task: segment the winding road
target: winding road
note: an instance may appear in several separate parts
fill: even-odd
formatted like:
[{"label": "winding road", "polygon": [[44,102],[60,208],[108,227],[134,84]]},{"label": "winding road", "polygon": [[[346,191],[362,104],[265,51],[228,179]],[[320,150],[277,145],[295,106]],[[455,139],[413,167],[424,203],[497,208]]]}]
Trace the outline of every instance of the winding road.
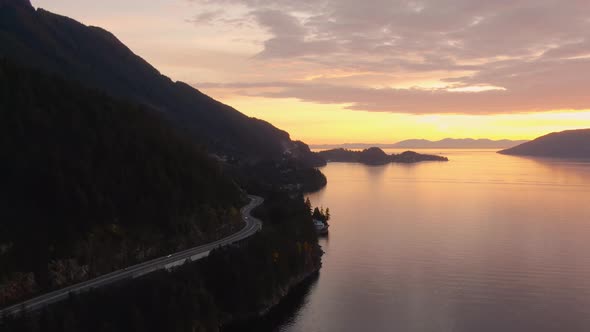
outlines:
[{"label": "winding road", "polygon": [[258,219],[251,216],[251,211],[255,208],[263,203],[264,199],[257,196],[249,195],[251,202],[241,209],[241,213],[245,226],[239,231],[231,235],[216,241],[169,255],[151,260],[100,276],[94,279],[53,291],[40,296],[0,310],[0,317],[13,315],[25,311],[32,311],[37,310],[49,304],[57,302],[68,298],[70,293],[80,293],[105,286],[124,279],[132,279],[158,270],[167,269],[181,265],[188,261],[194,261],[207,257],[211,250],[237,242],[249,237],[261,230],[262,226],[262,222]]}]

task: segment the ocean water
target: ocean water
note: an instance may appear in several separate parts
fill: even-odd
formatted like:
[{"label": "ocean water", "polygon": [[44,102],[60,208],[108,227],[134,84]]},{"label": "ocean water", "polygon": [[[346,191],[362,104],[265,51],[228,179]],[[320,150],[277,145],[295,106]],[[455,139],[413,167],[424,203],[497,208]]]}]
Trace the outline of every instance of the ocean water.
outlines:
[{"label": "ocean water", "polygon": [[313,204],[330,208],[332,217],[329,237],[319,240],[326,253],[319,278],[307,286],[280,320],[273,329],[279,331],[454,331],[462,332],[559,331],[569,332],[590,331],[590,161],[540,159],[499,155],[490,150],[423,150],[419,152],[441,154],[451,158],[449,163],[430,162],[411,165],[395,164],[380,166],[368,166],[350,163],[331,163],[322,169],[328,178],[328,187],[309,196]]}]

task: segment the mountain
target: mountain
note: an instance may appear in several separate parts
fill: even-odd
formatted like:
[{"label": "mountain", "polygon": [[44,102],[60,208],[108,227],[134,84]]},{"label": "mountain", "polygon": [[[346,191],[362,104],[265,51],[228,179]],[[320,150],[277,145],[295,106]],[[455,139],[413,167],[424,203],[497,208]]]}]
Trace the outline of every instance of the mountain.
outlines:
[{"label": "mountain", "polygon": [[356,143],[332,144],[328,144],[312,145],[311,147],[315,149],[331,149],[335,148],[356,149],[366,149],[371,147],[390,148],[401,148],[405,149],[410,148],[418,149],[435,148],[461,149],[462,148],[509,148],[526,142],[528,141],[520,140],[515,141],[511,140],[470,139],[457,139],[447,138],[439,141],[433,141],[422,139],[410,139],[391,144],[378,144]]},{"label": "mountain", "polygon": [[182,82],[174,82],[134,53],[109,32],[97,27],[86,26],[72,19],[40,9],[35,10],[27,0],[0,0],[0,55],[24,65],[59,74],[93,88],[100,89],[115,97],[137,102],[157,111],[175,127],[186,133],[195,141],[206,146],[209,151],[221,155],[249,160],[280,159],[285,152],[303,159],[310,157],[309,164],[315,163],[310,152],[305,151],[306,145],[293,142],[287,133],[264,121],[246,116],[233,108],[215,100]]},{"label": "mountain", "polygon": [[566,158],[590,158],[590,129],[582,129],[578,130],[571,130],[560,132],[555,132],[538,138],[530,142],[525,143],[515,147],[501,151],[498,153],[510,155],[535,156],[545,157]]},{"label": "mountain", "polygon": [[[131,51],[110,33],[40,9],[35,10],[27,0],[0,0],[0,129],[3,134],[0,140],[0,184],[0,307],[146,260],[171,253],[233,233],[242,225],[239,208],[244,202],[242,188],[269,195],[267,202],[279,194],[284,195],[300,212],[287,211],[278,216],[279,207],[272,208],[272,226],[265,227],[267,234],[259,238],[268,246],[256,245],[257,253],[247,255],[255,261],[273,252],[289,258],[288,271],[268,261],[270,270],[284,278],[298,278],[299,261],[313,256],[319,262],[319,251],[309,209],[305,205],[300,191],[315,189],[325,184],[325,177],[318,169],[308,167],[325,162],[302,142],[292,141],[287,133],[263,121],[248,117],[181,82],[173,82]],[[262,294],[277,297],[290,286],[267,275],[260,279],[261,268],[251,269],[259,280],[273,280],[268,289],[252,288]],[[317,251],[296,251],[296,243],[308,243]],[[234,285],[252,284],[235,278]],[[282,188],[294,189],[290,192],[270,191]],[[249,273],[240,265],[240,275]],[[202,287],[198,279],[194,287]]]},{"label": "mountain", "polygon": [[434,155],[421,154],[411,151],[407,151],[400,154],[395,154],[387,155],[384,151],[377,147],[373,147],[360,151],[355,151],[343,149],[342,148],[323,151],[319,152],[319,155],[329,162],[356,162],[368,165],[381,165],[389,163],[414,163],[424,161],[448,161],[448,158],[440,156]]},{"label": "mountain", "polygon": [[465,139],[460,139],[447,138],[437,141],[433,141],[421,139],[414,139],[401,141],[392,145],[391,148],[465,148],[506,148],[518,145],[527,142],[522,140],[517,141],[507,140],[473,139],[469,138]]},{"label": "mountain", "polygon": [[30,0],[0,0],[0,7],[5,6],[15,6],[25,8],[31,8],[32,6]]},{"label": "mountain", "polygon": [[159,255],[163,255],[207,240],[240,225],[239,207],[243,201],[241,190],[222,171],[219,165],[189,139],[180,135],[156,114],[139,105],[111,98],[103,92],[80,87],[79,84],[0,60],[0,153],[2,157],[0,170],[0,306],[36,292],[82,280]]},{"label": "mountain", "polygon": [[[208,154],[144,106],[113,98],[101,91],[82,87],[77,83],[0,59],[0,155],[0,300],[0,309],[38,295],[152,258],[165,255],[225,236],[243,227],[238,208],[244,204],[243,193]],[[36,312],[12,317],[0,317],[0,331],[190,331],[218,331],[220,326],[243,317],[256,317],[262,312],[266,312],[302,280],[315,275],[321,266],[321,250],[311,214],[312,206],[305,203],[302,196],[286,192],[278,192],[267,196],[265,204],[252,212],[264,222],[264,228],[255,236],[237,245],[212,250],[207,258],[169,270],[163,270],[78,294]]]}]

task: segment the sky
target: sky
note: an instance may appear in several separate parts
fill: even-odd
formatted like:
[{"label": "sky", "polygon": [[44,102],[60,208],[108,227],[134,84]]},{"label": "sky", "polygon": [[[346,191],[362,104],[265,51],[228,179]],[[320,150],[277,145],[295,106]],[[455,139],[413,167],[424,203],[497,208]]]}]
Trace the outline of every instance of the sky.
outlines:
[{"label": "sky", "polygon": [[590,127],[590,3],[586,0],[422,0],[129,0],[32,0],[33,5],[109,30],[136,53],[172,79],[183,81],[250,116],[261,118],[290,133],[292,137],[313,144],[356,142],[389,143],[411,138],[440,139],[448,137],[458,138],[531,139],[549,132]]}]

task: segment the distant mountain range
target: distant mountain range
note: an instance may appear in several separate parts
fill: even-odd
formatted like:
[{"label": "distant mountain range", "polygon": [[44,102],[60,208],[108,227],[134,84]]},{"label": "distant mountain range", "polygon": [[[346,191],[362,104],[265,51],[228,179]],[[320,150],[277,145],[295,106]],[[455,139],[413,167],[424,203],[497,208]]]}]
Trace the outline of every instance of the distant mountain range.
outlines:
[{"label": "distant mountain range", "polygon": [[510,155],[532,156],[562,158],[590,158],[590,129],[581,129],[579,130],[571,130],[560,132],[555,132],[538,138],[534,140],[517,146],[512,148],[501,151],[498,153]]},{"label": "distant mountain range", "polygon": [[527,142],[523,140],[516,141],[508,140],[473,139],[469,138],[463,139],[457,139],[447,138],[439,141],[432,141],[420,139],[412,139],[399,142],[394,144],[393,147],[398,148],[503,148],[512,147]]},{"label": "distant mountain range", "polygon": [[129,49],[112,34],[102,28],[83,25],[75,20],[33,7],[28,0],[0,0],[0,58],[7,58],[24,66],[36,68],[78,81],[91,88],[99,89],[115,97],[139,103],[161,114],[174,126],[187,134],[197,143],[206,146],[209,151],[217,154],[244,159],[278,159],[286,155],[303,157],[312,156],[304,143],[291,141],[288,133],[279,129],[264,121],[246,116],[233,108],[215,100],[182,82],[174,82]]},{"label": "distant mountain range", "polygon": [[479,139],[473,139],[469,138],[465,139],[460,139],[446,138],[438,141],[433,141],[422,139],[410,139],[391,144],[377,144],[355,143],[333,144],[311,145],[312,148],[317,149],[332,149],[336,148],[353,149],[366,149],[371,147],[390,148],[446,148],[450,149],[471,148],[495,148],[502,149],[513,147],[526,142],[525,140],[501,140]]}]

